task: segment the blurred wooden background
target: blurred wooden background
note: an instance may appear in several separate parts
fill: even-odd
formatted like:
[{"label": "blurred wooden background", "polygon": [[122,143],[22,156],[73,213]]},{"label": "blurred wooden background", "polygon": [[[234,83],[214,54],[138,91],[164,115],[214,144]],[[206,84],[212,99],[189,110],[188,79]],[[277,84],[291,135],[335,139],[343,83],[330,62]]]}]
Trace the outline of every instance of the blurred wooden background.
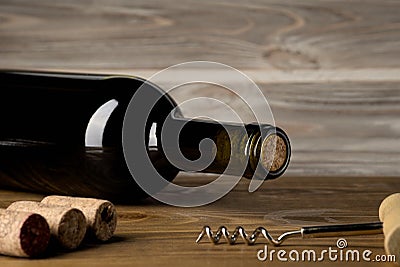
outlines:
[{"label": "blurred wooden background", "polygon": [[[250,76],[260,87],[270,103],[277,124],[287,130],[293,143],[293,160],[288,174],[311,176],[329,175],[362,176],[399,176],[400,136],[400,4],[396,1],[235,1],[130,1],[126,0],[112,1],[91,0],[75,1],[46,0],[38,1],[21,1],[1,0],[0,5],[0,68],[22,68],[133,74],[148,77],[156,72],[174,64],[195,60],[210,60],[230,65]],[[209,90],[197,92],[202,96],[214,96],[223,99],[226,94]]]},{"label": "blurred wooden background", "polygon": [[[246,182],[221,202],[199,209],[181,209],[153,203],[135,207],[120,207],[122,227],[119,235],[129,240],[127,248],[122,241],[113,246],[111,251],[125,260],[119,262],[104,249],[100,252],[83,251],[79,259],[102,260],[102,256],[107,255],[107,264],[116,263],[133,264],[132,259],[146,265],[146,260],[155,265],[181,264],[213,265],[217,263],[230,266],[255,264],[255,248],[216,246],[192,247],[197,229],[207,222],[215,227],[222,223],[232,226],[243,223],[251,227],[270,224],[278,232],[284,229],[279,225],[289,223],[289,229],[306,224],[354,222],[376,220],[377,206],[385,195],[400,190],[400,184],[393,178],[400,175],[400,15],[400,1],[303,1],[275,0],[225,1],[85,0],[64,1],[58,0],[0,0],[0,69],[41,69],[131,74],[146,77],[174,64],[195,60],[209,60],[227,64],[243,72],[255,81],[269,101],[277,124],[288,132],[292,142],[293,154],[292,162],[285,177],[264,186],[256,194],[254,200],[246,191]],[[177,92],[175,96],[179,101],[188,96],[211,96],[235,104],[230,96],[210,88],[194,88]],[[382,238],[354,240],[359,247],[373,247],[382,252]],[[288,212],[295,218],[306,216],[305,220],[265,220],[268,214]],[[13,200],[32,196],[2,192],[3,207]],[[73,254],[67,254],[54,259],[59,264],[79,263],[73,260]],[[21,261],[0,259],[5,264],[29,264]],[[326,216],[332,210],[340,212],[339,218]],[[170,247],[169,235],[177,236]],[[47,261],[37,261],[38,265],[47,265]],[[255,108],[266,104],[260,101]],[[318,241],[320,245],[326,246],[326,242]],[[70,259],[65,262],[56,259]]]}]

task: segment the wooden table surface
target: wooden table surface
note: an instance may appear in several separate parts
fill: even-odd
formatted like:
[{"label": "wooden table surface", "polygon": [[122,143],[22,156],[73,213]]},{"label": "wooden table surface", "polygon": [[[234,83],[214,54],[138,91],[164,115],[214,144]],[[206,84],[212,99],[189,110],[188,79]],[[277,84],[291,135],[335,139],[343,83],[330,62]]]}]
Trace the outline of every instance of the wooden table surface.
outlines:
[{"label": "wooden table surface", "polygon": [[[268,227],[275,236],[285,231],[309,225],[376,221],[379,203],[388,194],[400,191],[399,175],[400,143],[400,1],[258,1],[172,1],[130,0],[109,1],[93,0],[55,1],[1,0],[0,5],[0,69],[41,69],[133,74],[147,77],[171,65],[192,60],[209,60],[228,64],[242,71],[255,81],[267,98],[275,117],[276,124],[285,129],[291,139],[293,150],[292,162],[286,174],[277,180],[266,183],[254,193],[247,193],[248,181],[243,181],[223,199],[203,207],[195,208],[179,208],[169,206],[150,200],[131,206],[118,206],[119,222],[115,238],[105,245],[88,244],[78,251],[69,253],[56,253],[47,259],[33,260],[0,257],[0,266],[75,266],[79,265],[196,266],[253,266],[303,264],[283,262],[259,262],[255,253],[266,243],[254,246],[220,244],[215,246],[204,241],[197,245],[194,241],[202,226],[208,224],[214,229],[220,225],[226,225],[230,229],[242,225],[251,230],[258,226]],[[349,249],[370,249],[375,255],[383,253],[383,235],[347,237]],[[239,106],[229,93],[202,87],[183,90],[174,94],[179,103],[189,96],[211,96]],[[337,237],[310,240],[292,239],[282,249],[310,249],[321,250],[336,246]],[[0,190],[0,206],[5,207],[15,200],[40,199],[40,195]],[[181,174],[176,181],[186,184],[195,185],[206,182],[211,176]],[[350,265],[350,263],[324,261],[325,265]],[[221,114],[216,106],[206,111],[217,115]],[[368,265],[386,266],[391,264],[374,262]],[[185,111],[190,115],[196,108],[203,111],[197,106]],[[261,108],[265,103],[256,103],[255,108]],[[364,266],[363,261],[350,266]]]},{"label": "wooden table surface", "polygon": [[[181,208],[169,206],[151,200],[132,206],[117,205],[118,217],[118,226],[114,238],[106,244],[86,244],[76,252],[66,252],[54,251],[48,258],[31,260],[6,257],[0,257],[0,266],[73,266],[110,265],[147,266],[224,266],[262,266],[275,264],[284,266],[292,264],[304,264],[304,262],[280,262],[276,259],[263,262],[257,259],[257,252],[269,243],[262,239],[253,246],[248,246],[241,242],[232,246],[224,242],[218,245],[211,244],[206,238],[196,245],[195,240],[204,225],[209,225],[213,230],[224,224],[230,231],[240,224],[249,232],[260,226],[266,227],[275,238],[285,231],[296,230],[303,226],[372,222],[379,220],[377,213],[380,201],[389,194],[400,190],[400,185],[396,178],[307,178],[283,177],[278,180],[264,183],[261,189],[252,194],[247,192],[249,182],[243,181],[229,194],[217,202],[198,208]],[[336,244],[338,237],[313,239],[288,239],[280,248],[289,252],[294,249],[300,251],[312,249],[319,252],[330,247],[337,249]],[[345,237],[349,249],[363,251],[369,248],[373,253],[371,258],[385,253],[383,247],[383,235]],[[0,207],[6,207],[14,200],[40,200],[42,195],[5,191],[0,191]],[[338,265],[364,266],[367,262],[349,262],[331,261],[327,257],[323,263]],[[198,185],[193,176],[181,176],[176,179],[191,186]],[[370,262],[368,266],[386,266],[391,264],[386,263]],[[309,264],[321,264],[321,262],[305,262]],[[268,249],[274,248],[269,244]]]}]

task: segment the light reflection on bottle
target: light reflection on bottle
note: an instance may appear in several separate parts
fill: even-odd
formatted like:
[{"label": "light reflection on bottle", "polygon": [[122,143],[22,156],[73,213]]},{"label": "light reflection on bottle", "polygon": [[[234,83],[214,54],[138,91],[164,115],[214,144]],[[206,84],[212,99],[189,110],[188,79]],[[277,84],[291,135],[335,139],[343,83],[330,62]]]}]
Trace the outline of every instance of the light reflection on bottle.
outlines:
[{"label": "light reflection on bottle", "polygon": [[101,106],[96,111],[90,119],[86,129],[85,138],[85,147],[103,147],[103,136],[104,130],[108,121],[108,120],[112,113],[118,105],[118,101],[112,99]]}]

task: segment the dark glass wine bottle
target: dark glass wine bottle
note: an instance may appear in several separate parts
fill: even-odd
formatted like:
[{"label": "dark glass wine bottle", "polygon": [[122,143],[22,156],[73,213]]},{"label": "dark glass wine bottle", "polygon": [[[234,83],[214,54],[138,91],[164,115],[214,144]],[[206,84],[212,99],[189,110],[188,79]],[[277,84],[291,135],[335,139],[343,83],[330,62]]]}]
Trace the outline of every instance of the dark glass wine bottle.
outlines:
[{"label": "dark glass wine bottle", "polygon": [[[136,77],[90,74],[78,74],[20,71],[0,71],[1,102],[0,107],[0,187],[11,188],[39,192],[103,198],[122,201],[141,198],[145,195],[130,174],[123,154],[122,133],[125,114],[129,103],[136,91],[146,81]],[[245,173],[236,173],[235,168],[230,168],[228,173],[250,178],[254,175],[264,180],[279,177],[287,168],[290,157],[290,144],[287,136],[281,129],[268,125],[249,124],[245,126],[246,134],[239,130],[243,125],[200,120],[191,120],[181,117],[176,109],[173,117],[170,112],[177,106],[174,100],[155,85],[150,85],[148,90],[152,90],[161,96],[148,117],[145,129],[147,155],[137,155],[141,157],[149,156],[155,169],[167,180],[171,182],[182,168],[177,168],[164,153],[164,149],[175,144],[161,143],[160,128],[168,118],[183,129],[179,134],[179,150],[187,160],[195,160],[200,156],[199,143],[206,138],[211,139],[215,144],[212,150],[215,159],[201,172],[223,173],[230,161],[246,161]],[[264,130],[267,135],[260,134]],[[152,128],[157,125],[157,130]],[[227,133],[233,133],[233,137]]]}]

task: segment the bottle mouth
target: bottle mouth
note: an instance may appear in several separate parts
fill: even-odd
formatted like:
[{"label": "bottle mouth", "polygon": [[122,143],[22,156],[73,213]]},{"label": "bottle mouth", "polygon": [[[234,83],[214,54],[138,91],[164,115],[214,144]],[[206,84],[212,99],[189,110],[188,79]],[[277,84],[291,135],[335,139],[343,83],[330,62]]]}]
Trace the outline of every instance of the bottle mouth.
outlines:
[{"label": "bottle mouth", "polygon": [[288,149],[287,143],[284,138],[276,133],[272,133],[266,137],[263,141],[261,145],[260,158],[260,163],[262,167],[272,174],[278,172],[287,165],[288,157]]}]

